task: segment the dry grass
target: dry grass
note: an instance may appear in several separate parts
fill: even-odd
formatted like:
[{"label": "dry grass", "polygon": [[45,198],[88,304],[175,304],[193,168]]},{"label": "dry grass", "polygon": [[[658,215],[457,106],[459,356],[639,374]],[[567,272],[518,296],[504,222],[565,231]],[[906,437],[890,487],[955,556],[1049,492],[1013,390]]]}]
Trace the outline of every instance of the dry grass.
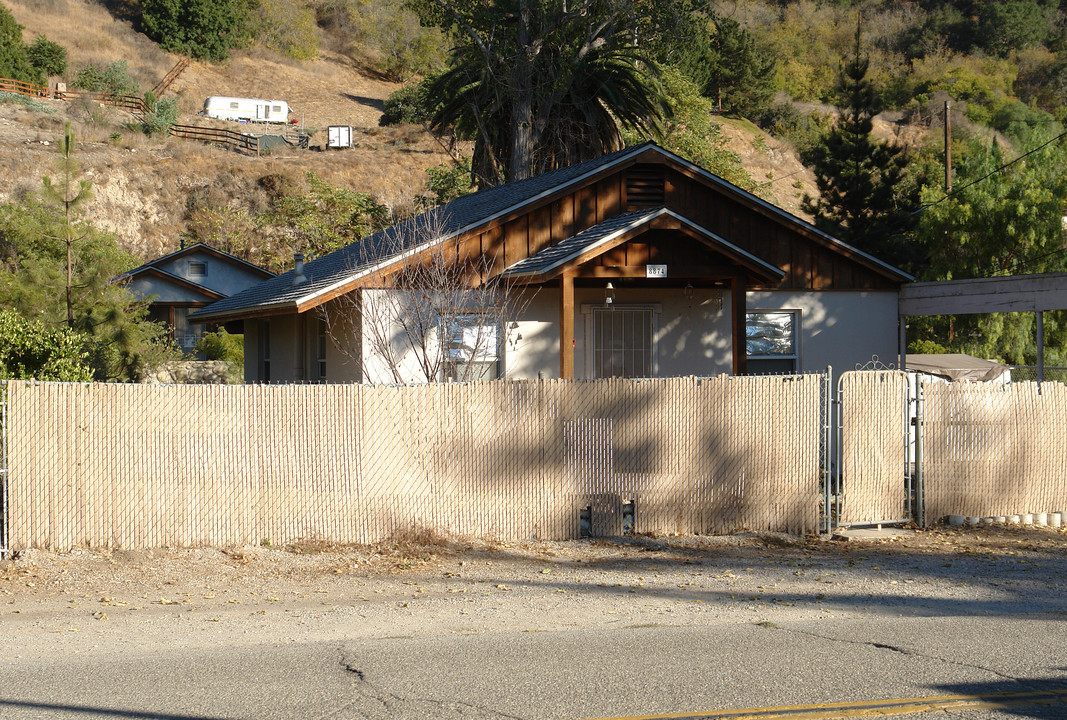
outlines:
[{"label": "dry grass", "polygon": [[24,26],[24,40],[30,42],[37,33],[68,48],[68,67],[73,70],[87,63],[105,65],[116,60],[127,60],[131,76],[144,90],[153,87],[176,62],[144,35],[135,31],[129,22],[114,19],[101,4],[92,0],[7,0],[6,4],[18,22]]}]

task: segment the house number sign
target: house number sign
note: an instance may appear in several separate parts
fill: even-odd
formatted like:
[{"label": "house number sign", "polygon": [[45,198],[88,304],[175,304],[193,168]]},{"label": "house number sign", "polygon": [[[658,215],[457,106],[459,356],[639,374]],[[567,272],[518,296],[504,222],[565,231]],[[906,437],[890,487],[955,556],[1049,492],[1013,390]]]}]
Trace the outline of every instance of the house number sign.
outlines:
[{"label": "house number sign", "polygon": [[668,274],[667,271],[667,265],[663,264],[650,264],[646,266],[646,278],[666,278]]}]

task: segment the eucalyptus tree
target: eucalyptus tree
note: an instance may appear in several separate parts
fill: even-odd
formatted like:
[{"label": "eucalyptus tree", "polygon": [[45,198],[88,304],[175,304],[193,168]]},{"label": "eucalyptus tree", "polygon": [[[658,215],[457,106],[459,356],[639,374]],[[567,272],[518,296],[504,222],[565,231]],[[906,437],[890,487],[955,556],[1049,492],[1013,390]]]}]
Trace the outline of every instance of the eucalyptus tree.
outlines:
[{"label": "eucalyptus tree", "polygon": [[670,113],[657,68],[642,45],[642,34],[646,29],[636,0],[464,0],[460,2],[418,0],[417,6],[425,21],[449,28],[456,40],[449,67],[430,87],[430,95],[441,103],[430,124],[437,129],[452,127],[475,142],[473,169],[481,185],[493,185],[523,179],[559,166],[593,157],[622,147],[621,128],[634,128],[647,137],[658,137],[662,121]]}]

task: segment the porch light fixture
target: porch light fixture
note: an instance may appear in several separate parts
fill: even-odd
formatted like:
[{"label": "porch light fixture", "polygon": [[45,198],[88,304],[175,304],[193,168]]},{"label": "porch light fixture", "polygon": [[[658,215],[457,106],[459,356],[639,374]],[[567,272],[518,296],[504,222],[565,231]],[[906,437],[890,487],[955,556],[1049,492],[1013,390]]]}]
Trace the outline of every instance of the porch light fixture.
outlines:
[{"label": "porch light fixture", "polygon": [[615,295],[615,290],[612,283],[608,282],[605,289],[605,304],[611,305],[614,301]]},{"label": "porch light fixture", "polygon": [[694,288],[690,281],[685,287],[683,292],[686,299],[690,301],[692,300],[694,292]]}]

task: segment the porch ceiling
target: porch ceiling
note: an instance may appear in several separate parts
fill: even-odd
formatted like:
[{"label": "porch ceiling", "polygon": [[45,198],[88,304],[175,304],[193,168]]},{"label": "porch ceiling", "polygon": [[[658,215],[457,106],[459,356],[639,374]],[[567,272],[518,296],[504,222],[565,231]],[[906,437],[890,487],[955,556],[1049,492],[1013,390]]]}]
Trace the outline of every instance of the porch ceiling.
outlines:
[{"label": "porch ceiling", "polygon": [[747,270],[750,277],[758,282],[779,283],[786,275],[781,269],[742,249],[709,230],[665,207],[656,207],[623,214],[604,221],[534,255],[517,262],[503,271],[499,276],[512,282],[532,284],[547,282],[590,262],[607,252],[652,230],[672,230],[698,241],[734,264]]}]

